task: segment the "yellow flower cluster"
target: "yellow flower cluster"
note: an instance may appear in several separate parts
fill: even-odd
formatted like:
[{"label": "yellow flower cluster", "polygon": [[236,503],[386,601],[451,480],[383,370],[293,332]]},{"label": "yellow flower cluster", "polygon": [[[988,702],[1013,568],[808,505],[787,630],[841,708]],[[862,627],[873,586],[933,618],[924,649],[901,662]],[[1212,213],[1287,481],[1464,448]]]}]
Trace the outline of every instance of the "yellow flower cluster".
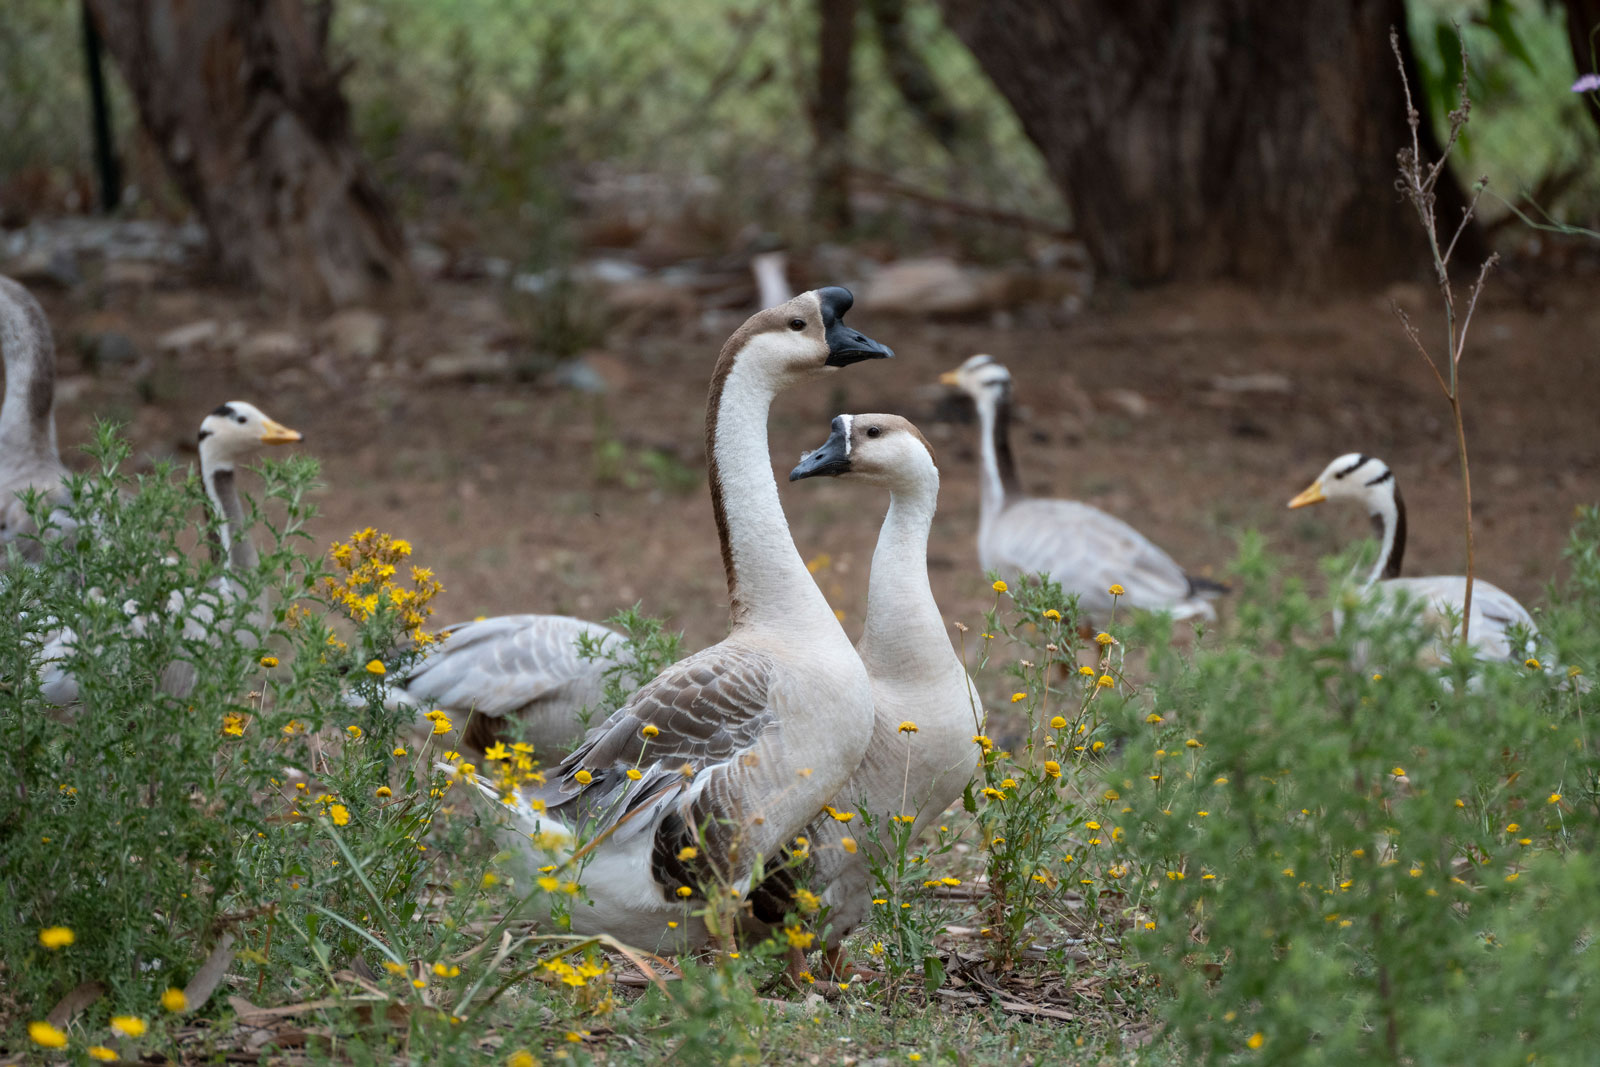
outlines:
[{"label": "yellow flower cluster", "polygon": [[514,803],[517,791],[523,784],[544,784],[545,778],[537,769],[537,763],[533,758],[534,746],[523,742],[516,742],[509,746],[498,742],[485,751],[484,755],[489,764],[490,778],[506,804]]},{"label": "yellow flower cluster", "polygon": [[604,962],[596,962],[590,958],[582,959],[575,965],[559,957],[544,961],[542,967],[545,972],[555,977],[562,983],[575,988],[585,987],[591,979],[603,977],[607,972]]},{"label": "yellow flower cluster", "polygon": [[355,622],[363,623],[378,613],[385,604],[396,613],[402,627],[416,643],[426,645],[437,637],[421,628],[432,612],[429,602],[444,589],[428,568],[410,567],[411,588],[405,588],[395,581],[398,564],[412,554],[410,543],[367,528],[352,535],[347,542],[337,542],[330,548],[330,555],[337,567],[346,573],[343,581],[331,576],[324,579],[325,589],[331,599],[342,606]]}]

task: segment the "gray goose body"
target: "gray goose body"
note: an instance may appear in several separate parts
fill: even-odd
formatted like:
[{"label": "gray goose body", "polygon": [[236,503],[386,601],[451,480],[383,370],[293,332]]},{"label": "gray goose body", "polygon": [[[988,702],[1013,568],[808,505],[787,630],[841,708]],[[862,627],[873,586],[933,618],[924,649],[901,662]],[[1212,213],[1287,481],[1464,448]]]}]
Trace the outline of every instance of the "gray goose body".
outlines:
[{"label": "gray goose body", "polygon": [[67,472],[59,457],[53,411],[55,370],[54,346],[48,321],[36,300],[22,285],[0,275],[0,347],[5,369],[5,391],[0,413],[0,570],[4,570],[13,551],[25,561],[37,561],[43,546],[31,537],[38,530],[18,492],[31,488],[46,495],[58,524],[66,524],[65,512],[58,510],[70,502],[61,481]]}]

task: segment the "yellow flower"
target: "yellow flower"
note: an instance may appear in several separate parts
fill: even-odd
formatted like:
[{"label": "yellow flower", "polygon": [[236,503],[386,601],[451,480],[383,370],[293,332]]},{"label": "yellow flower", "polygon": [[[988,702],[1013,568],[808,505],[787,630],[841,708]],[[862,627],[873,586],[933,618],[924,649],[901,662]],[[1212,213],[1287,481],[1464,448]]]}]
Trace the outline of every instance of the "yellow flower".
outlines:
[{"label": "yellow flower", "polygon": [[559,887],[560,883],[558,879],[549,875],[541,876],[537,881],[539,888],[547,892],[555,892]]},{"label": "yellow flower", "polygon": [[1392,776],[1397,777],[1402,777],[1406,775],[1406,772],[1403,767],[1396,766],[1391,769]]},{"label": "yellow flower", "polygon": [[629,768],[626,773],[626,776],[631,780],[636,781],[642,779],[642,772],[636,768]]},{"label": "yellow flower", "polygon": [[374,659],[367,664],[365,669],[370,673],[380,676],[386,674],[386,668],[380,660]]},{"label": "yellow flower", "polygon": [[398,746],[392,750],[392,755],[396,757],[403,757],[407,754],[407,750],[402,746]]},{"label": "yellow flower", "polygon": [[117,1060],[120,1057],[116,1051],[108,1047],[100,1045],[95,1045],[90,1047],[86,1050],[88,1055],[93,1059],[104,1062],[109,1062]]},{"label": "yellow flower", "polygon": [[433,726],[432,733],[436,735],[441,735],[449,732],[453,729],[453,725],[450,719],[441,713],[438,717],[433,720]]},{"label": "yellow flower", "polygon": [[432,970],[435,975],[442,977],[454,977],[460,975],[460,970],[459,966],[451,966],[441,962],[437,962],[432,966]]},{"label": "yellow flower", "polygon": [[1027,699],[1028,695],[1026,692],[1022,692],[1014,692],[1011,697],[1011,702],[1016,703],[1021,702]]},{"label": "yellow flower", "polygon": [[1530,657],[1525,662],[1525,666],[1531,669],[1539,669],[1541,665],[1539,659]]},{"label": "yellow flower", "polygon": [[1145,717],[1146,723],[1154,725],[1159,724],[1165,721],[1163,717],[1156,713],[1152,712]]},{"label": "yellow flower", "polygon": [[803,930],[797,926],[785,926],[784,933],[789,945],[794,948],[803,949],[809,949],[815,940],[815,933]]},{"label": "yellow flower", "polygon": [[961,885],[960,879],[950,876],[946,876],[939,879],[940,884],[950,887],[957,887]]},{"label": "yellow flower", "polygon": [[593,780],[590,772],[585,769],[579,769],[573,777],[579,784],[584,785],[590,784]]},{"label": "yellow flower", "polygon": [[916,733],[918,728],[914,721],[906,720],[900,723],[898,727],[898,732],[903,733]]},{"label": "yellow flower", "polygon": [[840,839],[840,845],[847,853],[854,854],[857,852],[857,843],[852,837],[844,837]]},{"label": "yellow flower", "polygon": [[1558,792],[1552,792],[1547,799],[1547,803],[1552,804],[1558,803],[1562,798],[1562,794]]},{"label": "yellow flower", "polygon": [[29,1037],[37,1044],[45,1048],[58,1049],[66,1047],[68,1042],[67,1035],[47,1021],[33,1021],[28,1024]]},{"label": "yellow flower", "polygon": [[809,914],[817,911],[821,905],[821,901],[819,897],[808,889],[802,887],[795,890],[794,899],[798,908],[803,914]]},{"label": "yellow flower", "polygon": [[538,1067],[538,1062],[528,1049],[519,1049],[511,1054],[506,1061],[506,1067]]},{"label": "yellow flower", "polygon": [[131,1038],[137,1038],[143,1036],[147,1029],[146,1023],[139,1017],[129,1016],[113,1016],[110,1021],[110,1026],[112,1030],[120,1035]]},{"label": "yellow flower", "polygon": [[350,814],[348,810],[344,805],[335,803],[331,805],[328,810],[331,817],[335,825],[340,826],[347,825],[350,820]]},{"label": "yellow flower", "polygon": [[1064,729],[1067,724],[1064,717],[1058,715],[1051,718],[1049,723],[1050,727],[1057,730]]},{"label": "yellow flower", "polygon": [[647,739],[656,737],[660,733],[659,728],[652,724],[646,724],[641,729],[641,736]]},{"label": "yellow flower", "polygon": [[1051,778],[1059,778],[1061,771],[1059,763],[1053,760],[1047,760],[1044,764],[1044,770],[1047,776]]},{"label": "yellow flower", "polygon": [[1516,822],[1511,822],[1505,827],[1507,833],[1517,833],[1520,829],[1520,824]]},{"label": "yellow flower", "polygon": [[824,807],[824,809],[834,820],[847,823],[853,819],[856,813],[852,812],[842,812],[830,805]]},{"label": "yellow flower", "polygon": [[688,862],[698,857],[698,849],[693,846],[685,846],[677,853],[677,859],[681,862]]},{"label": "yellow flower", "polygon": [[75,941],[75,934],[70,928],[63,926],[53,926],[42,929],[37,936],[41,945],[53,951],[72,945]]},{"label": "yellow flower", "polygon": [[1246,1044],[1252,1050],[1260,1049],[1264,1045],[1265,1038],[1262,1032],[1258,1031],[1248,1037]]},{"label": "yellow flower", "polygon": [[270,656],[262,656],[259,661],[261,666],[269,669],[277,667],[279,663],[278,657]]},{"label": "yellow flower", "polygon": [[378,787],[375,791],[375,795],[380,798],[387,798],[391,796],[393,791],[387,785]]},{"label": "yellow flower", "polygon": [[1108,589],[1108,593],[1113,596],[1121,596],[1125,595],[1125,588],[1120,584],[1113,584]]},{"label": "yellow flower", "polygon": [[1085,665],[1078,669],[1078,674],[1088,677],[1095,677],[1096,671],[1092,667]]},{"label": "yellow flower", "polygon": [[511,758],[511,753],[502,742],[497,742],[492,746],[484,751],[485,759],[492,761],[506,760]]},{"label": "yellow flower", "polygon": [[352,724],[346,728],[346,731],[352,739],[358,739],[362,737],[363,732],[360,726]]},{"label": "yellow flower", "polygon": [[1107,632],[1100,632],[1095,636],[1095,641],[1102,646],[1108,646],[1115,643],[1115,639]]},{"label": "yellow flower", "polygon": [[992,585],[993,590],[998,593],[1002,593],[1006,592],[1008,588],[1007,583],[1003,580],[996,580]]},{"label": "yellow flower", "polygon": [[185,1011],[188,1006],[187,998],[183,990],[175,988],[169,988],[162,994],[161,1001],[162,1006],[167,1012],[176,1013]]},{"label": "yellow flower", "polygon": [[1043,612],[1043,617],[1055,621],[1059,621],[1062,617],[1059,611],[1052,608]]},{"label": "yellow flower", "polygon": [[977,745],[986,753],[990,751],[992,747],[992,741],[985,735],[979,734],[972,737],[973,743]]},{"label": "yellow flower", "polygon": [[1109,674],[1102,674],[1096,680],[1096,686],[1101,688],[1114,686],[1115,681]]},{"label": "yellow flower", "polygon": [[693,892],[690,886],[684,885],[677,888],[676,893],[680,898],[687,898],[691,896]]},{"label": "yellow flower", "polygon": [[910,1052],[907,1056],[908,1060],[912,1062],[918,1062],[922,1060],[921,1054],[916,1052]]}]

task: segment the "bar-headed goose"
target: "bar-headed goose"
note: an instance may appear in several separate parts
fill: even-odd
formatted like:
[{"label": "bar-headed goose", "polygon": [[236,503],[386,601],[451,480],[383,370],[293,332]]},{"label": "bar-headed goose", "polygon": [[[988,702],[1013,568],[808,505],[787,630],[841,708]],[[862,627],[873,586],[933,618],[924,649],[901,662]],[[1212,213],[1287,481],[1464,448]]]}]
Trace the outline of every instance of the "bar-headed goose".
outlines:
[{"label": "bar-headed goose", "polygon": [[[931,446],[913,424],[896,414],[838,415],[825,445],[806,455],[790,474],[790,481],[821,476],[840,477],[889,490],[890,502],[872,559],[864,631],[856,647],[871,681],[874,706],[872,737],[862,763],[830,804],[837,812],[868,812],[887,842],[892,816],[915,815],[910,840],[960,796],[976,768],[979,749],[970,741],[982,718],[980,698],[950,640],[927,576],[927,545],[939,489],[939,476]],[[813,881],[820,886],[831,924],[828,939],[830,954],[865,915],[871,898],[866,840],[855,853],[840,843],[862,826],[829,814],[816,819],[806,833],[813,847]]]},{"label": "bar-headed goose", "polygon": [[[1402,595],[1421,607],[1421,624],[1437,636],[1424,651],[1424,661],[1436,664],[1446,661],[1450,624],[1447,619],[1451,613],[1459,620],[1465,603],[1465,576],[1400,577],[1407,532],[1405,505],[1392,470],[1380,458],[1352,452],[1333,460],[1312,484],[1288,502],[1289,508],[1299,508],[1329,500],[1352,500],[1365,507],[1381,540],[1378,558],[1361,588],[1379,590],[1387,603]],[[1510,628],[1520,626],[1528,632],[1530,642],[1537,642],[1537,630],[1529,612],[1509,594],[1481,577],[1475,577],[1467,639],[1477,659],[1520,662],[1537,651],[1531,643],[1528,647],[1513,644]]]},{"label": "bar-headed goose", "polygon": [[1175,619],[1217,617],[1209,601],[1227,590],[1221,585],[1188,575],[1178,563],[1129,524],[1093,506],[1077,501],[1026,497],[1023,492],[1009,444],[1012,396],[1010,371],[988,355],[976,355],[940,377],[941,383],[960,389],[974,401],[980,426],[980,511],[978,550],[981,566],[1008,579],[1045,572],[1069,594],[1077,594],[1081,623],[1105,624],[1113,607],[1112,585],[1124,588],[1123,604],[1136,609],[1168,613]]},{"label": "bar-headed goose", "polygon": [[3,356],[5,376],[4,402],[0,409],[0,570],[7,565],[12,545],[24,560],[37,560],[42,545],[29,536],[38,531],[18,493],[30,488],[45,494],[54,506],[67,502],[62,480],[66,472],[59,456],[53,410],[55,366],[51,329],[39,304],[23,286],[0,275],[0,352]]},{"label": "bar-headed goose", "polygon": [[[703,886],[734,891],[762,922],[777,921],[792,905],[792,878],[771,871],[795,836],[843,786],[865,752],[872,730],[872,694],[867,672],[794,546],[773,476],[766,429],[771,402],[780,391],[860,361],[893,355],[889,349],[843,324],[853,297],[843,288],[824,288],[755,314],[725,342],[711,378],[706,419],[710,491],[731,603],[731,633],[724,641],[673,665],[639,691],[535,789],[510,798],[518,830],[567,839],[568,862],[579,861],[584,898],[572,905],[571,926],[577,933],[605,932],[635,945],[678,951],[704,942],[705,925],[690,914]],[[764,863],[768,876],[759,882],[752,876]],[[587,840],[578,853],[569,852],[577,837]]]},{"label": "bar-headed goose", "polygon": [[[441,641],[404,672],[388,676],[384,700],[389,709],[407,708],[417,713],[419,724],[433,725],[422,717],[435,708],[446,712],[452,720],[463,723],[462,743],[480,754],[498,741],[528,741],[540,754],[564,752],[584,734],[583,712],[601,704],[607,671],[618,663],[628,662],[621,635],[603,625],[564,615],[516,614],[449,625],[440,629]],[[580,641],[585,638],[603,652],[599,658],[585,659],[580,653]]]},{"label": "bar-headed goose", "polygon": [[[245,516],[236,485],[236,466],[264,445],[278,445],[301,441],[303,435],[280,424],[247,402],[234,401],[221,405],[203,419],[197,439],[203,487],[218,518],[217,542],[211,547],[227,573],[256,568],[260,557],[245,527]],[[66,628],[47,639],[41,655],[40,685],[47,702],[60,707],[76,703],[80,697],[77,681],[63,666],[77,637]],[[175,592],[168,604],[168,614],[184,614],[183,636],[196,641],[210,637],[216,615],[214,596],[231,599],[240,593],[225,575],[216,585],[214,590]],[[193,688],[195,677],[194,665],[177,659],[165,667],[161,681],[162,690],[182,697]],[[132,604],[127,606],[134,634],[141,634],[150,621]],[[265,620],[266,605],[261,602],[250,614],[252,628],[260,630]],[[254,642],[255,634],[241,636]]]}]

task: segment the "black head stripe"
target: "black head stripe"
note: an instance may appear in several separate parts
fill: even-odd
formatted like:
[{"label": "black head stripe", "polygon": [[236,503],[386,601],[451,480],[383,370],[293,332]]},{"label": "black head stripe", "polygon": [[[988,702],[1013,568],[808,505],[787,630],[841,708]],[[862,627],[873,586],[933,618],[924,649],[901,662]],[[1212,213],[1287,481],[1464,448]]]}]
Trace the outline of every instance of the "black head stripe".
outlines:
[{"label": "black head stripe", "polygon": [[232,417],[234,412],[230,404],[225,403],[213,410],[212,415],[217,415],[227,417]]},{"label": "black head stripe", "polygon": [[1368,458],[1363,454],[1358,454],[1353,463],[1348,467],[1334,473],[1333,477],[1337,479],[1342,479],[1366,463]]},{"label": "black head stripe", "polygon": [[198,440],[203,441],[213,435],[214,431],[208,428],[202,427],[198,433]]},{"label": "black head stripe", "polygon": [[1364,486],[1370,487],[1382,484],[1393,479],[1393,471],[1385,468],[1384,472],[1367,481]]}]

